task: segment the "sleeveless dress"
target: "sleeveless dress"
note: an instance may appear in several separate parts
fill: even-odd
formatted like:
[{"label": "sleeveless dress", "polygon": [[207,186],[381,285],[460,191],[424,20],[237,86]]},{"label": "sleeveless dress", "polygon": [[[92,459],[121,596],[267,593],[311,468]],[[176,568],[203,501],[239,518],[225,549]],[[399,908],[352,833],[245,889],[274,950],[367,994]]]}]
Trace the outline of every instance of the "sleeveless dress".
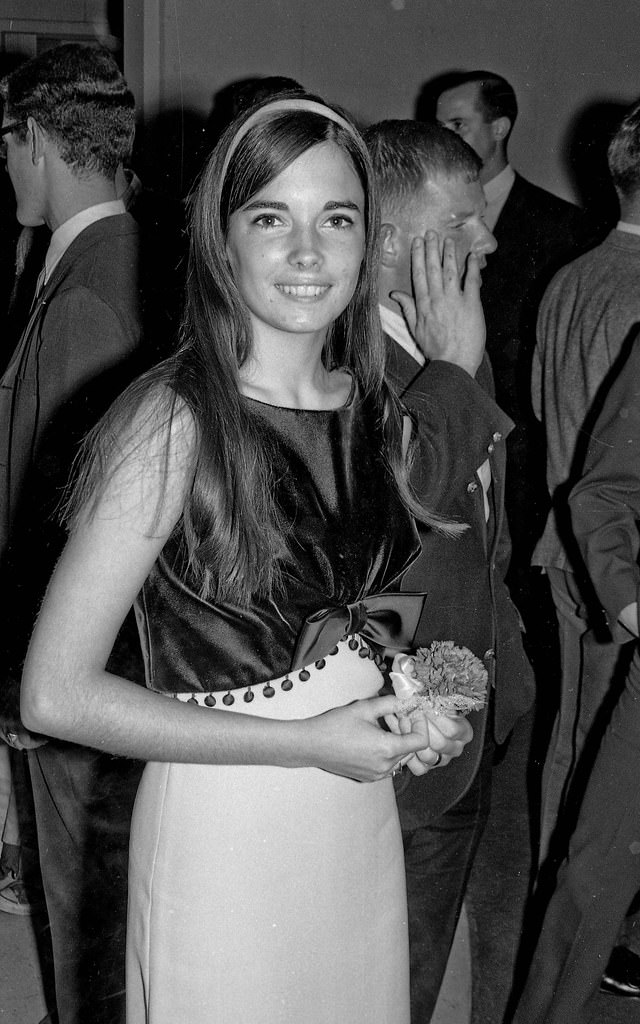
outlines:
[{"label": "sleeveless dress", "polygon": [[[391,778],[365,785],[318,769],[152,763],[145,767],[132,822],[127,960],[127,1024],[409,1024],[408,942],[403,851]],[[179,535],[168,542],[145,585],[136,609],[146,660],[148,686],[160,692],[229,714],[248,714],[283,719],[303,718],[377,694],[383,682],[372,647],[359,636],[366,601],[395,585],[419,549],[413,521],[393,492],[383,456],[380,423],[354,385],[348,404],[334,411],[305,411],[247,402],[272,459],[277,502],[292,530],[283,593],[277,605],[260,600],[248,609],[203,601],[194,593],[182,560]],[[310,664],[300,665],[300,634],[322,608],[341,626],[302,649],[314,651]]]}]

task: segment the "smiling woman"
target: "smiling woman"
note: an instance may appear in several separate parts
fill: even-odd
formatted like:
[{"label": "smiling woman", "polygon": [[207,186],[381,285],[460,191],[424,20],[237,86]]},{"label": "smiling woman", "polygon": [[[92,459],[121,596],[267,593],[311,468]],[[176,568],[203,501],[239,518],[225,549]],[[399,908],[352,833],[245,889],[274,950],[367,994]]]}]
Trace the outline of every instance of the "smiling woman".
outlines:
[{"label": "smiling woman", "polygon": [[[375,646],[406,646],[423,605],[414,595],[389,593],[419,550],[411,509],[437,528],[443,524],[417,504],[408,487],[401,410],[384,383],[380,330],[375,311],[377,208],[364,141],[345,116],[312,98],[280,99],[247,113],[229,129],[210,158],[192,202],[190,261],[182,343],[176,355],[131,386],[86,444],[83,467],[71,506],[71,537],[49,587],[28,656],[21,699],[25,723],[35,730],[148,761],[136,804],[131,838],[127,1000],[129,1024],[232,1024],[259,1020],[269,1024],[408,1024],[408,960],[402,847],[391,780],[393,769],[419,751],[438,763],[460,753],[471,734],[467,723],[430,716],[386,732],[379,723],[397,707],[395,698],[377,696],[382,683]],[[146,690],[105,669],[120,624],[134,600],[147,669]]]}]

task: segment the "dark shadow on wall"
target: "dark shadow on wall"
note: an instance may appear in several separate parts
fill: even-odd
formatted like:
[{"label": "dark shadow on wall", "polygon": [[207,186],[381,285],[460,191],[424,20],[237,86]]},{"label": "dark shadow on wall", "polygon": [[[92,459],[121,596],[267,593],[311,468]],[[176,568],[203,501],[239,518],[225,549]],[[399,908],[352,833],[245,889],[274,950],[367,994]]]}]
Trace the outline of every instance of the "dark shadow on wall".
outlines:
[{"label": "dark shadow on wall", "polygon": [[133,165],[146,187],[176,200],[184,198],[188,194],[209,151],[207,142],[206,119],[198,112],[182,108],[173,108],[163,112],[154,119],[138,129],[134,146]]},{"label": "dark shadow on wall", "polygon": [[451,68],[425,81],[422,86],[415,101],[414,116],[417,121],[430,122],[436,120],[436,106],[439,95],[456,84],[458,76],[464,73],[464,69],[458,68]]},{"label": "dark shadow on wall", "polygon": [[233,81],[214,94],[211,111],[207,120],[207,139],[212,149],[226,128],[240,112],[253,105],[281,95],[295,95],[305,91],[302,85],[292,78],[283,76],[251,76]]},{"label": "dark shadow on wall", "polygon": [[134,164],[146,186],[177,199],[186,197],[193,186],[208,156],[224,130],[240,111],[256,103],[276,95],[303,93],[303,87],[293,79],[280,76],[254,76],[232,81],[213,95],[210,113],[206,117],[196,111],[176,108],[165,111],[138,133],[134,153]]},{"label": "dark shadow on wall", "polygon": [[620,99],[597,98],[591,100],[578,110],[569,124],[562,156],[580,202],[597,228],[598,234],[602,236],[615,225],[619,215],[618,200],[610,176],[607,163],[607,150],[609,142],[631,104]]}]

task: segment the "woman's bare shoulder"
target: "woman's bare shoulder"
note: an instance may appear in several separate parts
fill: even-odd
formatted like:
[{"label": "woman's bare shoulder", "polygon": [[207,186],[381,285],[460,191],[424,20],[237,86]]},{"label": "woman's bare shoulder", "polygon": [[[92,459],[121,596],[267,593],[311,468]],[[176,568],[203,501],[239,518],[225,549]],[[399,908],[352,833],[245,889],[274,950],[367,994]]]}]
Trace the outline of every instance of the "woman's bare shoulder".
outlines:
[{"label": "woman's bare shoulder", "polygon": [[168,523],[177,521],[191,488],[197,456],[198,431],[195,417],[187,402],[165,383],[154,383],[150,387],[128,395],[126,405],[116,406],[111,412],[102,434],[99,472],[93,476],[94,484],[86,501],[82,500],[72,523],[76,527],[96,518],[134,519],[144,533],[165,532]]}]

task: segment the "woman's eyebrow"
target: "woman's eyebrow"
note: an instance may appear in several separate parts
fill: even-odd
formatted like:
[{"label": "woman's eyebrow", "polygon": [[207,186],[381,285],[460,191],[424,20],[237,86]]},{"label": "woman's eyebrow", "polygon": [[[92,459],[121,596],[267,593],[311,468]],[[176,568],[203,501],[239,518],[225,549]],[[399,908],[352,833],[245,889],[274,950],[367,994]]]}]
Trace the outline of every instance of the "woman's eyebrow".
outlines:
[{"label": "woman's eyebrow", "polygon": [[250,201],[241,208],[248,211],[260,208],[267,207],[273,209],[285,211],[288,210],[288,205],[284,202],[272,200],[267,198],[263,199],[255,199]]},{"label": "woman's eyebrow", "polygon": [[344,208],[356,211],[359,211],[360,208],[357,203],[350,200],[341,200],[339,201],[331,201],[325,204],[324,210],[330,210]]},{"label": "woman's eyebrow", "polygon": [[[262,199],[255,199],[250,201],[242,207],[243,210],[249,211],[266,207],[276,210],[287,211],[289,208],[287,204],[281,201],[271,200],[267,197]],[[326,203],[323,209],[327,211],[338,209],[348,209],[356,211],[360,209],[357,203],[350,200],[334,200]]]}]

